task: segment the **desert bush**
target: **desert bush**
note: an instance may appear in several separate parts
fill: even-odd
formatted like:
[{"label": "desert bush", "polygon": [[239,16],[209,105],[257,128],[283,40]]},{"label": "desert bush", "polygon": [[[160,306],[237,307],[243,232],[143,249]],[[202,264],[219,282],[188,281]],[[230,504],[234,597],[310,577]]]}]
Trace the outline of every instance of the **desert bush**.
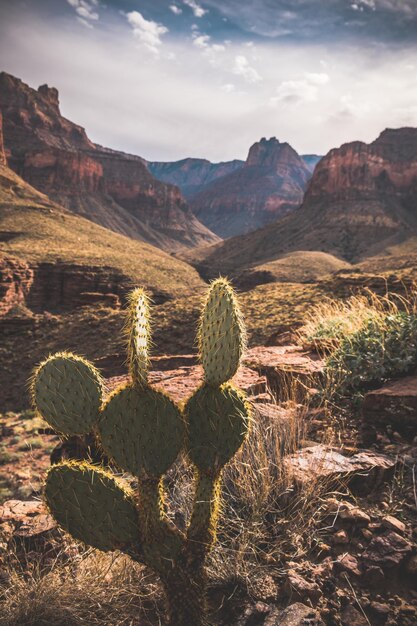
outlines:
[{"label": "desert bush", "polygon": [[343,340],[338,348],[333,351],[327,360],[327,368],[330,375],[335,384],[335,390],[339,393],[345,393],[364,389],[374,385],[379,384],[385,380],[406,374],[417,365],[417,316],[403,311],[369,320],[357,331]]},{"label": "desert bush", "polygon": [[324,381],[324,390],[327,395],[342,395],[362,390],[380,383],[388,379],[405,374],[417,365],[417,313],[416,298],[414,293],[405,298],[394,295],[379,297],[371,291],[344,301],[326,300],[312,310],[306,323],[300,332],[300,341],[324,354],[326,361],[326,375]]}]

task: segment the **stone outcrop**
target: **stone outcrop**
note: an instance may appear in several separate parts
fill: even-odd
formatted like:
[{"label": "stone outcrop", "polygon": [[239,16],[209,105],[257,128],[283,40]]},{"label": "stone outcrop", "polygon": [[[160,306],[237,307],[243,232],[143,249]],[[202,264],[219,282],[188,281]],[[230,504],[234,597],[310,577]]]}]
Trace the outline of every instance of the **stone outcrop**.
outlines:
[{"label": "stone outcrop", "polygon": [[0,317],[6,314],[12,309],[20,305],[25,305],[29,294],[33,284],[34,272],[32,268],[26,263],[18,259],[0,254]]},{"label": "stone outcrop", "polygon": [[305,448],[287,457],[284,461],[285,466],[297,485],[306,488],[315,481],[330,485],[349,485],[352,490],[361,493],[368,493],[385,481],[392,477],[396,466],[396,461],[385,455],[368,451],[361,452],[351,457],[345,456],[333,448],[321,444]]},{"label": "stone outcrop", "polygon": [[[99,304],[112,308],[118,309],[125,303],[127,295],[132,288],[132,282],[130,278],[113,268],[108,267],[81,265],[66,263],[49,263],[29,264],[10,256],[0,255],[0,318],[19,305],[26,307],[35,313],[50,312],[58,312],[75,309],[81,306],[95,305]],[[157,304],[161,304],[169,299],[169,295],[157,290],[153,294],[153,301]]]},{"label": "stone outcrop", "polygon": [[274,137],[268,140],[264,138],[251,147],[245,165],[234,172],[215,181],[192,199],[191,206],[198,218],[221,237],[229,237],[246,233],[261,227],[292,211],[301,204],[304,191],[311,176],[311,172],[302,159],[288,143],[281,143]]},{"label": "stone outcrop", "polygon": [[388,384],[379,389],[368,392],[365,396],[362,406],[362,417],[365,429],[368,427],[372,428],[380,426],[389,426],[403,434],[408,435],[412,438],[417,434],[417,376],[413,375]]},{"label": "stone outcrop", "polygon": [[177,187],[160,182],[154,178],[141,158],[101,147],[91,141],[82,127],[66,119],[60,114],[58,93],[55,88],[42,85],[37,91],[3,71],[0,75],[0,110],[3,114],[4,142],[9,155],[9,166],[34,187],[71,210],[117,232],[172,250],[215,242],[218,238],[195,218]]},{"label": "stone outcrop", "polygon": [[244,358],[244,364],[266,377],[268,388],[278,401],[294,400],[299,402],[304,400],[313,393],[324,372],[325,362],[317,354],[296,346],[279,346],[263,347],[259,346],[249,350]]}]

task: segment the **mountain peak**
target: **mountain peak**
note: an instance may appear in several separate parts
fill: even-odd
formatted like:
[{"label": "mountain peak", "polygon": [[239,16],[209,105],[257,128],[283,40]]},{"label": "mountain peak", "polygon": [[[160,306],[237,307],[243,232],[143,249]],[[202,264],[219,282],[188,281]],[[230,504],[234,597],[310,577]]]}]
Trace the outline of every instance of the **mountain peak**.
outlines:
[{"label": "mountain peak", "polygon": [[56,112],[59,113],[59,95],[58,90],[54,87],[49,87],[46,83],[38,87],[38,92],[51,106],[55,108]]},{"label": "mountain peak", "polygon": [[249,151],[245,166],[248,167],[264,167],[273,168],[282,164],[297,163],[304,168],[304,163],[295,150],[286,142],[280,142],[275,136],[268,139],[264,138],[252,145]]}]

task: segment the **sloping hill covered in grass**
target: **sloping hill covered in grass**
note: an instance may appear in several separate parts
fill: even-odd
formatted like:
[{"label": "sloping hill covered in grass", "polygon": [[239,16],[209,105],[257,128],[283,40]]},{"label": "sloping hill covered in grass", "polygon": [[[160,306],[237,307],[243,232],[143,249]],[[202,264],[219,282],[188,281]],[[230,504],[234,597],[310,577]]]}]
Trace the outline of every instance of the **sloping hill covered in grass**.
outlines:
[{"label": "sloping hill covered in grass", "polygon": [[115,233],[71,213],[58,205],[53,203],[44,195],[32,188],[7,167],[0,165],[0,251],[27,261],[30,265],[48,262],[70,263],[79,265],[108,267],[118,271],[134,284],[140,284],[151,290],[165,292],[168,297],[177,297],[201,286],[202,282],[195,270],[185,263],[150,245]]}]

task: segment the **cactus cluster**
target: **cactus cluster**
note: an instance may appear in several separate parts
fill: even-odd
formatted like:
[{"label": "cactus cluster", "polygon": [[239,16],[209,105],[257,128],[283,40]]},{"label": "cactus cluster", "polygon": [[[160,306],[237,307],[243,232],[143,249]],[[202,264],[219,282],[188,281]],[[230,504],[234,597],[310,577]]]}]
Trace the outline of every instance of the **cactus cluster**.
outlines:
[{"label": "cactus cluster", "polygon": [[[220,497],[222,470],[241,447],[249,430],[250,410],[244,394],[230,383],[239,366],[245,345],[244,326],[234,292],[227,280],[221,278],[211,284],[201,315],[198,337],[200,358],[204,371],[204,382],[181,408],[164,393],[149,385],[150,303],[142,288],[134,290],[130,296],[126,328],[128,339],[128,359],[131,381],[103,399],[104,387],[100,374],[88,361],[69,353],[59,353],[48,358],[36,369],[32,383],[33,401],[40,414],[62,435],[86,434],[93,430],[106,456],[112,460],[112,470],[84,462],[66,461],[51,467],[46,479],[45,498],[50,511],[60,525],[76,539],[104,551],[119,550],[156,571],[165,587],[168,603],[168,622],[170,626],[203,626],[206,622],[204,563],[215,540]],[[164,476],[183,450],[195,468],[196,483],[192,513],[186,531],[180,530],[170,520],[164,500]],[[115,468],[136,476],[138,487],[136,492],[114,474]]]}]

